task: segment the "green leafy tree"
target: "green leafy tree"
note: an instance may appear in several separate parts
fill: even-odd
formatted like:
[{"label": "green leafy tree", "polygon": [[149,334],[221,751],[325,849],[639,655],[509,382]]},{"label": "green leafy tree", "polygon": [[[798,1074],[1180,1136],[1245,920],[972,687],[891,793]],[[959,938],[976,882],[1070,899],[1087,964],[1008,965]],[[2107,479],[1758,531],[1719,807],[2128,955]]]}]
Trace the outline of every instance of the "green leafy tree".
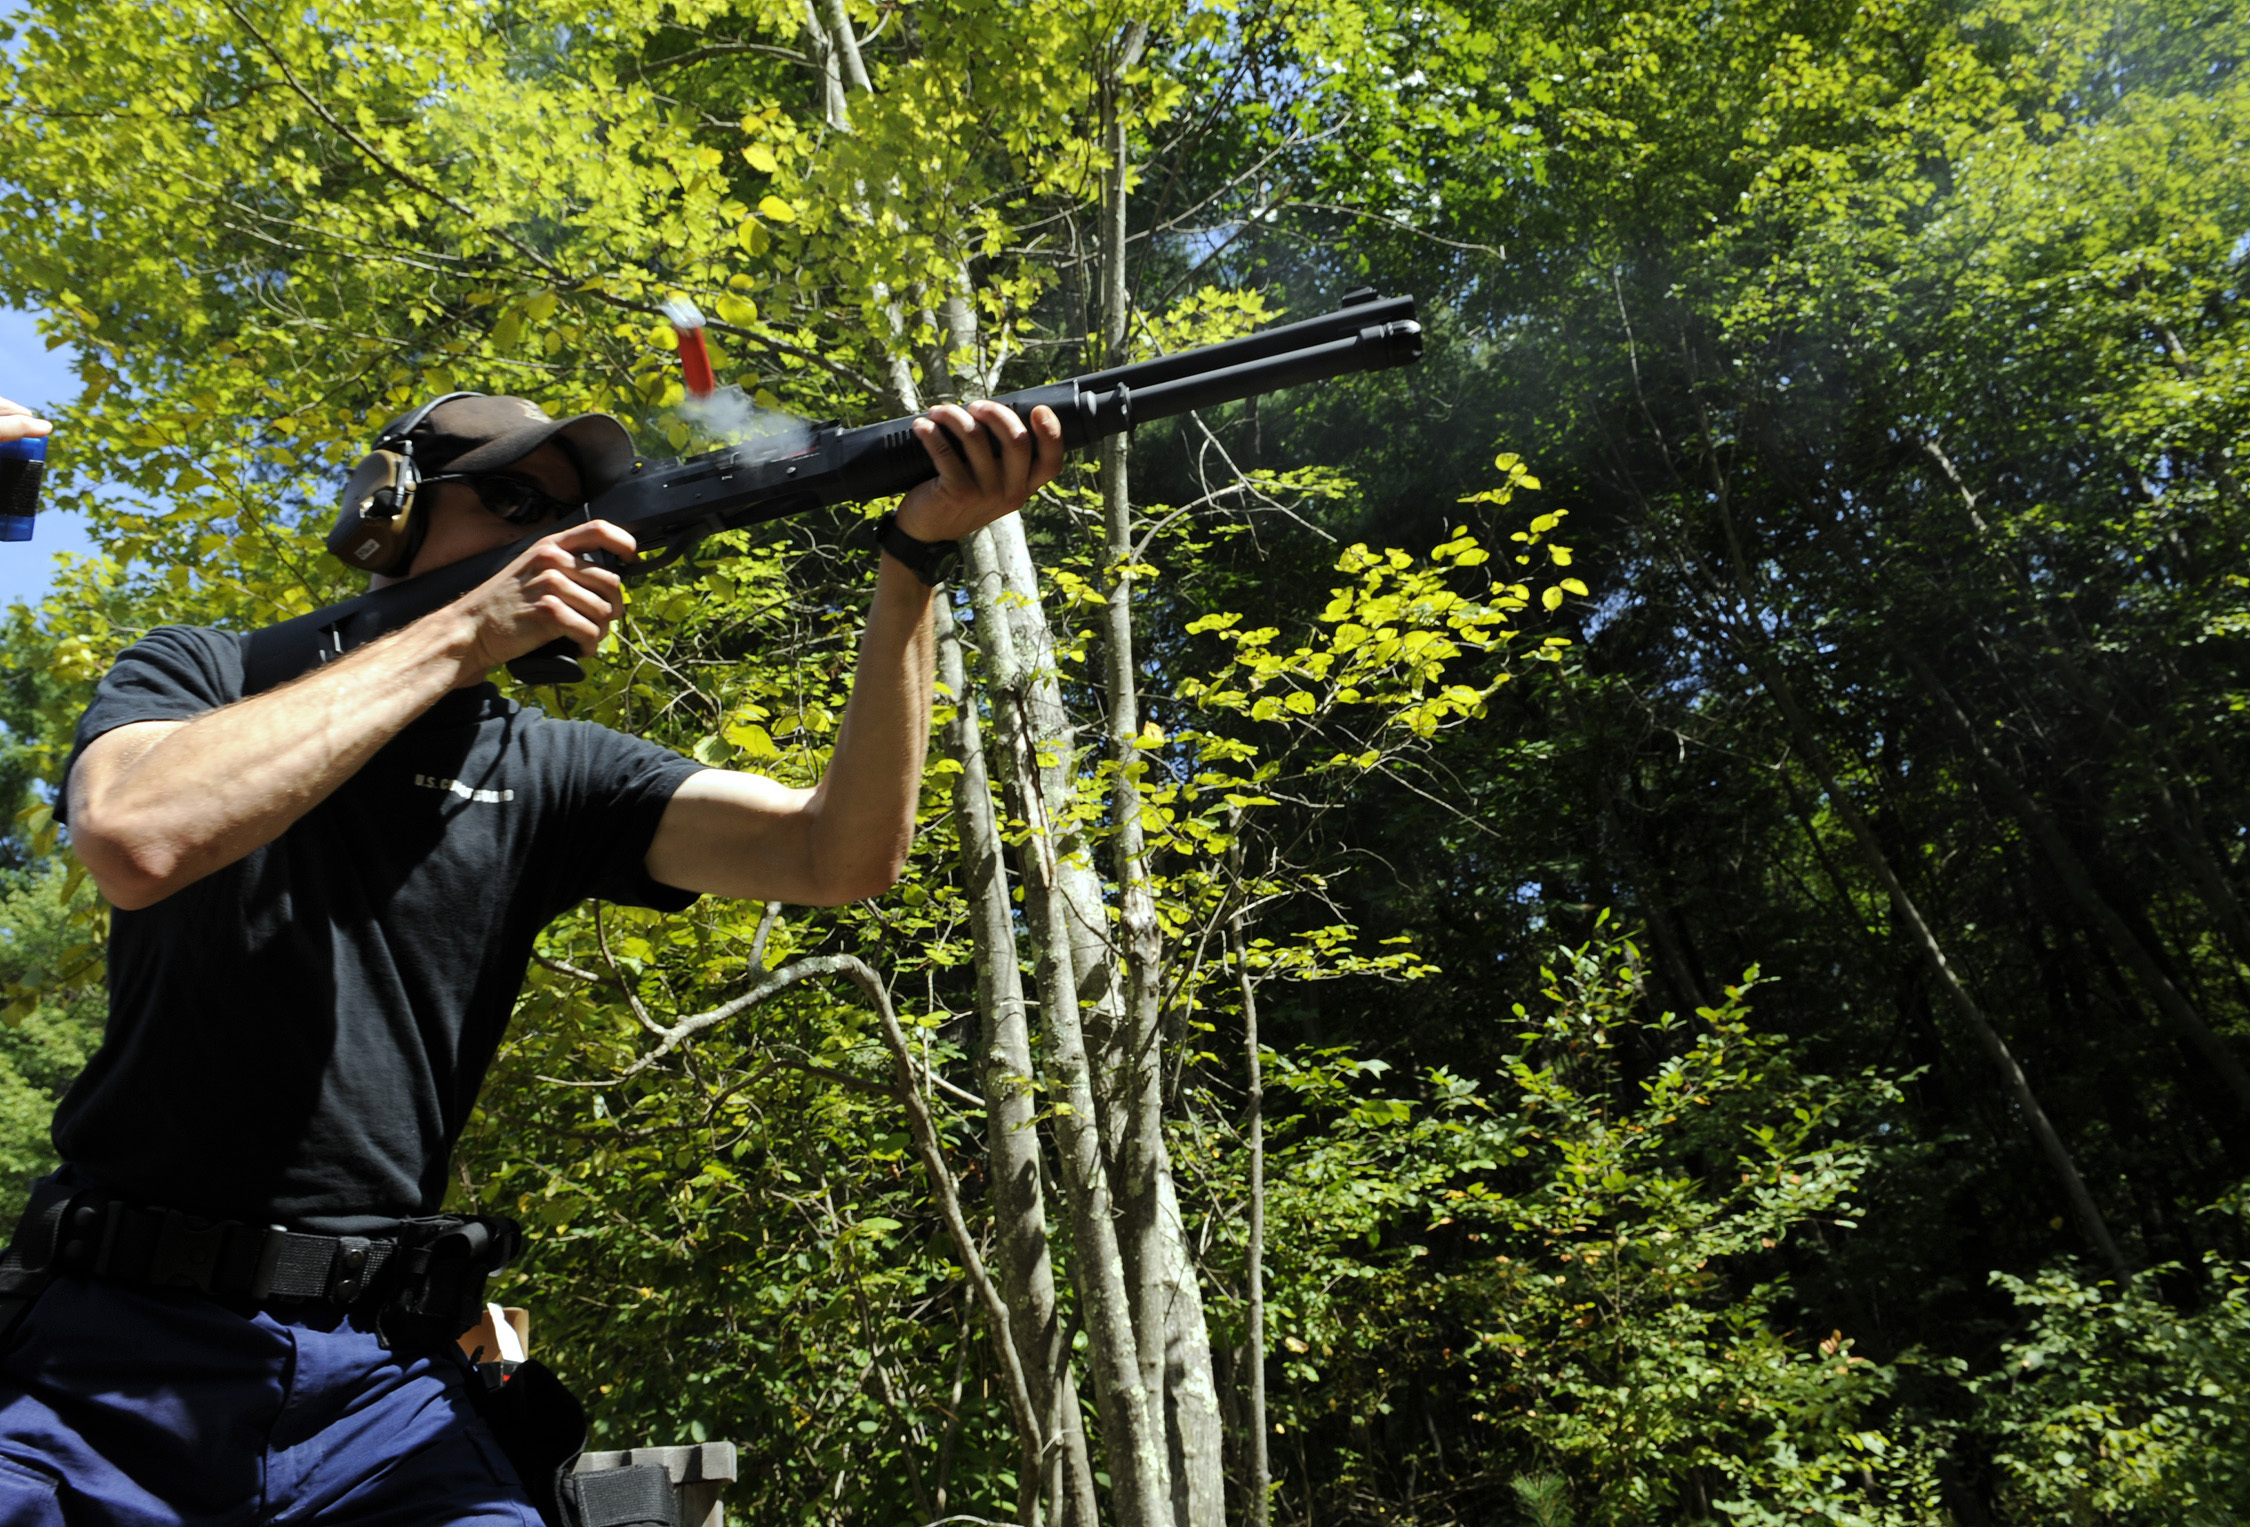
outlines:
[{"label": "green leafy tree", "polygon": [[0,904],[0,976],[12,998],[6,1026],[0,1028],[0,1188],[12,1202],[22,1202],[33,1179],[53,1169],[57,1161],[48,1134],[51,1112],[98,1044],[106,1009],[100,978],[101,949],[82,938],[91,890],[51,861],[41,873],[15,875]]},{"label": "green leafy tree", "polygon": [[1881,1077],[1840,1080],[1802,1072],[1787,1043],[1752,1026],[1747,999],[1757,973],[1690,1019],[1652,1008],[1633,943],[1606,935],[1601,943],[1556,953],[1537,1011],[1517,1004],[1518,1050],[1494,1092],[1441,1067],[1409,1095],[1376,1093],[1382,1063],[1332,1055],[1316,1066],[1275,1065],[1305,1106],[1278,1149],[1277,1225],[1287,1226],[1287,1278],[1288,1426],[1343,1460],[1335,1489],[1358,1510],[1469,1520],[1513,1497],[1566,1498],[1586,1521],[1781,1520],[1812,1510],[1839,1522],[1936,1521],[1935,1439],[1889,1416],[1897,1372],[1860,1354],[1842,1331],[1820,1338],[1787,1332],[1787,1245],[1848,1232],[1870,1153],[1861,1138],[1897,1099]]},{"label": "green leafy tree", "polygon": [[[2192,1303],[2178,1296],[2184,1270],[2175,1264],[2138,1273],[2123,1289],[2064,1265],[2028,1279],[1997,1275],[2030,1321],[2005,1348],[2001,1365],[1972,1385],[1981,1399],[1976,1422],[1997,1437],[1996,1458],[2007,1473],[2000,1501],[2003,1518],[2023,1521],[2094,1517],[2120,1521],[2217,1522],[2240,1517],[2250,1490],[2242,1462],[2250,1417],[2244,1410],[2243,1329],[2250,1316],[2250,1268],[2215,1252],[2205,1256]],[[2205,1212],[2238,1222],[2243,1207],[2237,1198]]]}]

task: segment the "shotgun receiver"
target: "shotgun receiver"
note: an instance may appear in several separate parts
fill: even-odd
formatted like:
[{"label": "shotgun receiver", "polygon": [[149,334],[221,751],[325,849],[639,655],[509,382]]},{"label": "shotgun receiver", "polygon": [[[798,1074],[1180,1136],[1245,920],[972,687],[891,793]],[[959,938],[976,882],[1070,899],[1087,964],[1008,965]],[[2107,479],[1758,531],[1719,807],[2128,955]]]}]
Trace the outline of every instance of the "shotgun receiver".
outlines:
[{"label": "shotgun receiver", "polygon": [[[896,495],[937,474],[907,418],[851,429],[828,424],[815,430],[809,445],[785,455],[755,444],[725,448],[678,461],[644,463],[584,508],[584,520],[607,520],[632,534],[643,551],[633,571],[650,572],[688,555],[706,536],[817,508]],[[1410,364],[1422,356],[1422,333],[1411,297],[1383,298],[1366,288],[1346,295],[1339,311],[1220,343],[998,397],[1025,419],[1040,404],[1052,408],[1061,422],[1064,448],[1078,448],[1153,420],[1333,376]],[[538,540],[563,527],[551,525],[512,544],[243,636],[244,693],[265,691],[433,612],[493,577]],[[519,682],[575,682],[583,677],[575,644],[561,639],[507,665]]]}]

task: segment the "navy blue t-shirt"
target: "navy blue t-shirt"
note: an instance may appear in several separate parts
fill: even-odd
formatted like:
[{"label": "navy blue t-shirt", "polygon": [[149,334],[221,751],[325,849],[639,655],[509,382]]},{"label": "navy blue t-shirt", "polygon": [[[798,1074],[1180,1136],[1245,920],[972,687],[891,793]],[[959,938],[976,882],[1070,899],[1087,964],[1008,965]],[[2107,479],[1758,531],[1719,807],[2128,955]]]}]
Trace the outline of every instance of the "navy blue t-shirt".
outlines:
[{"label": "navy blue t-shirt", "polygon": [[[695,897],[650,879],[643,861],[670,796],[699,766],[661,747],[590,723],[557,721],[483,686],[449,694],[272,844],[142,910],[113,912],[108,963],[111,1008],[103,1044],[56,1111],[52,1138],[64,1161],[102,1190],[140,1203],[333,1234],[367,1233],[440,1207],[451,1153],[501,1039],[540,928],[586,897],[676,911]],[[133,722],[188,719],[243,698],[239,637],[213,629],[157,629],[120,656],[79,724],[72,761],[99,735]]]}]

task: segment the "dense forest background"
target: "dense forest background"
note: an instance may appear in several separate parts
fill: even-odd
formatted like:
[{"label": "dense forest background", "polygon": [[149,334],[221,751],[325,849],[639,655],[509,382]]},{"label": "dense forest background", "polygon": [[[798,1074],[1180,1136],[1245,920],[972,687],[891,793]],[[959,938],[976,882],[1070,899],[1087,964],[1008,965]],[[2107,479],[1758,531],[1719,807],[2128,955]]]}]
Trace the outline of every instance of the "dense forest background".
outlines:
[{"label": "dense forest background", "polygon": [[[910,878],[884,901],[828,913],[705,905],[675,918],[588,907],[551,931],[460,1164],[460,1201],[516,1212],[541,1232],[509,1289],[612,1443],[729,1437],[744,1445],[743,1519],[868,1524],[1049,1512],[1068,1521],[2222,1523],[2250,1517],[2250,502],[2249,20],[2215,0],[1660,0],[1640,8],[1532,0],[1006,8],[971,0],[473,0],[432,18],[376,2],[40,3],[0,57],[0,299],[38,308],[85,359],[53,456],[103,549],[8,621],[0,677],[12,826],[1,920],[0,1159],[14,1188],[45,1166],[44,1116],[98,1038],[104,918],[46,813],[72,720],[111,655],[157,623],[265,624],[349,591],[317,543],[369,423],[434,390],[478,386],[627,416],[651,452],[697,447],[656,303],[677,290],[705,305],[728,377],[776,408],[857,422],[1320,312],[1363,283],[1421,300],[1424,362],[1142,430],[1130,456],[1063,480],[1026,513],[1036,586],[954,600],[946,733]],[[1025,1143],[1053,1201],[1081,1202],[1038,905],[1042,829],[1000,793],[1001,925],[978,921],[977,737],[1005,740],[1009,612],[1046,630],[1062,724],[1039,739],[1153,1025],[1146,1116],[1160,1121],[1205,1366],[1147,1354],[1171,1414],[1171,1459],[1133,1452],[1108,1370],[1089,1221],[1059,1213],[1042,1246],[1083,1482],[1027,1483],[1009,1374],[901,1102],[919,1092],[974,1238],[1007,1259],[1005,1153]],[[818,775],[873,559],[857,514],[732,536],[646,585],[593,683],[529,699],[798,782]],[[851,987],[759,985],[786,958],[846,954],[882,972],[914,1064]],[[1023,1076],[989,1061],[1008,982],[1036,986]],[[1222,1439],[1201,1497],[1192,1409],[1208,1390]],[[687,1035],[676,1025],[755,990],[768,1000]]]}]

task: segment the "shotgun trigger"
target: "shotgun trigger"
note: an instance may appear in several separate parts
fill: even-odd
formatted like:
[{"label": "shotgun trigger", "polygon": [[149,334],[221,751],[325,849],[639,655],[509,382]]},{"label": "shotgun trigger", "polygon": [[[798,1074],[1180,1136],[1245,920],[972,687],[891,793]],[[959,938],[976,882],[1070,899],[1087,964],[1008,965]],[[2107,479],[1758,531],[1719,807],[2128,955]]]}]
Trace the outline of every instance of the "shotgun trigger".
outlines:
[{"label": "shotgun trigger", "polygon": [[637,582],[646,575],[669,567],[687,559],[702,540],[702,532],[696,531],[676,537],[654,552],[643,552],[629,570],[627,575],[631,581]]}]

